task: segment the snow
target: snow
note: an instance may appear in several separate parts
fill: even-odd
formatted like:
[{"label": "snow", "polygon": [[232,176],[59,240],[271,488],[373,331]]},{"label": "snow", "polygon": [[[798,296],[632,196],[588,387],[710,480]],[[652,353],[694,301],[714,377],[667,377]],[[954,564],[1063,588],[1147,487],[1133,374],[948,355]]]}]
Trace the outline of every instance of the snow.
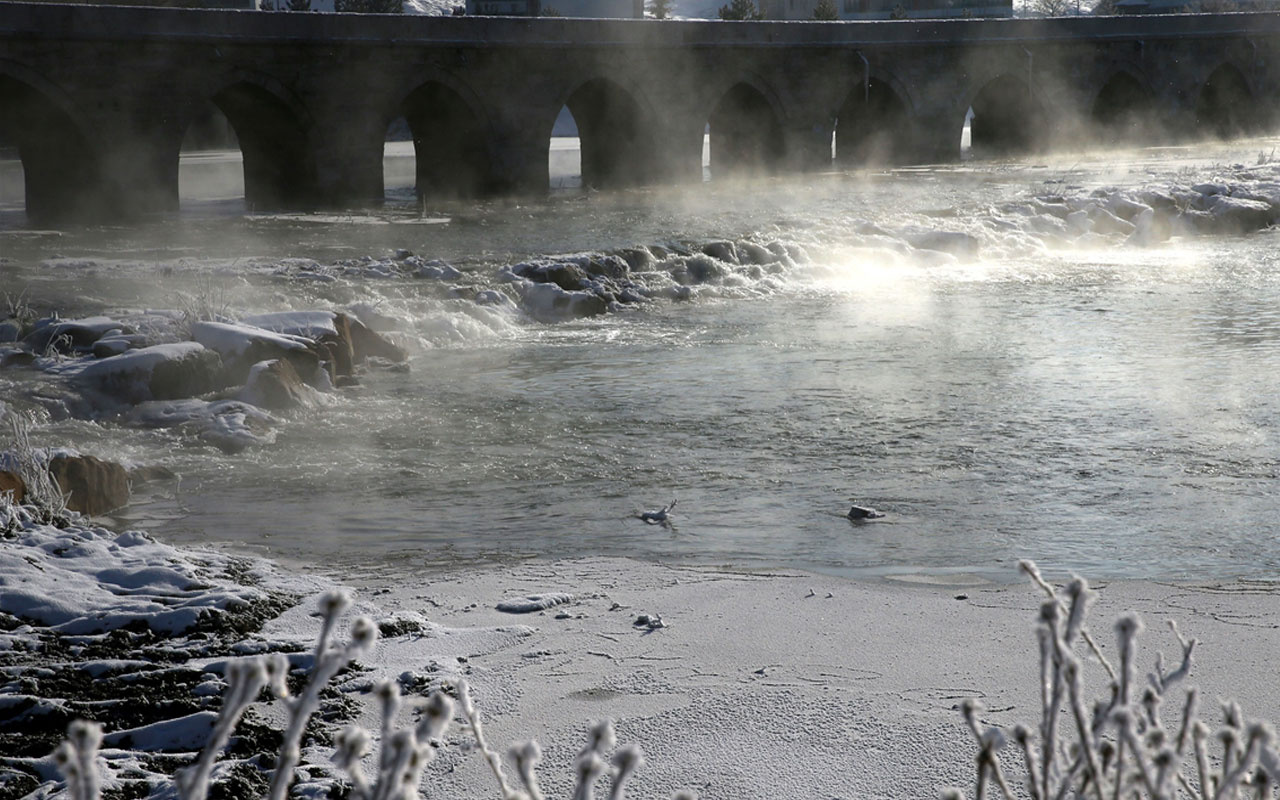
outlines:
[{"label": "snow", "polygon": [[198,342],[176,342],[155,345],[110,358],[104,359],[88,364],[80,374],[86,378],[96,377],[122,373],[149,374],[160,364],[166,361],[181,360],[190,354],[206,349]]},{"label": "snow", "polygon": [[191,335],[192,339],[207,348],[219,353],[225,360],[242,356],[254,345],[267,343],[281,350],[307,350],[309,343],[304,337],[281,334],[252,325],[204,321],[192,324]]},{"label": "snow", "polygon": [[117,537],[105,528],[75,526],[62,531],[48,526],[26,530],[0,548],[0,591],[6,612],[65,634],[101,633],[142,621],[153,630],[175,633],[192,627],[203,613],[263,599],[266,593],[259,589],[211,582],[209,570],[174,548],[135,532]]},{"label": "snow", "polygon": [[227,452],[238,452],[249,447],[269,445],[275,441],[276,429],[282,424],[280,420],[260,408],[238,400],[207,401],[193,398],[185,400],[144,402],[134,406],[125,417],[134,426],[148,428],[185,428],[201,439]]},{"label": "snow", "polygon": [[183,717],[114,732],[104,737],[103,744],[111,748],[125,748],[142,752],[169,751],[198,751],[208,739],[217,717],[216,713],[209,711],[200,711]]},{"label": "snow", "polygon": [[327,335],[336,336],[337,332],[335,321],[336,313],[331,311],[315,310],[311,311],[296,311],[278,312],[246,316],[241,321],[247,325],[281,334],[312,339]]},{"label": "snow", "polygon": [[[378,727],[372,691],[382,678],[397,682],[407,698],[400,721],[412,722],[425,692],[462,677],[468,681],[496,748],[535,737],[544,745],[543,782],[549,796],[566,796],[572,781],[572,763],[590,719],[613,718],[620,743],[638,743],[650,763],[637,775],[636,796],[660,798],[689,787],[714,800],[753,796],[798,800],[814,797],[927,797],[943,785],[970,782],[974,745],[955,708],[958,698],[985,694],[995,699],[983,722],[1000,726],[1031,722],[1037,703],[1038,649],[1030,626],[1039,590],[1024,584],[993,584],[971,576],[896,575],[892,580],[858,581],[787,571],[757,574],[718,568],[672,567],[613,559],[576,559],[466,569],[360,594],[336,626],[341,640],[356,615],[408,623],[409,633],[384,638],[334,685],[365,727]],[[292,600],[231,650],[252,653],[288,650],[291,667],[305,670],[320,623],[314,611],[334,582],[285,572],[263,561],[165,546],[136,531],[117,535],[73,520],[66,530],[30,522],[0,544],[0,610],[28,623],[0,633],[0,650],[28,652],[28,660],[6,667],[11,683],[0,691],[0,709],[31,722],[64,708],[65,699],[14,689],[84,671],[100,681],[121,673],[131,681],[183,671],[192,677],[190,697],[210,699],[231,660],[249,656],[203,652],[205,637],[176,638],[191,612],[243,607],[287,591]],[[1280,647],[1280,630],[1255,627],[1242,639],[1239,620],[1273,618],[1280,610],[1280,596],[1230,584],[1200,586],[1115,581],[1101,590],[1094,617],[1134,610],[1163,619],[1171,608],[1187,608],[1187,633],[1212,644],[1228,642],[1196,676],[1209,692],[1235,695],[1252,718],[1274,718],[1280,711],[1267,656]],[[107,786],[127,774],[143,777],[159,797],[172,791],[171,760],[149,760],[147,752],[192,752],[203,744],[215,715],[211,708],[177,704],[170,717],[107,727],[101,759]],[[93,631],[138,621],[169,637],[160,642],[175,668],[126,657],[73,661],[41,655],[42,643],[59,634],[63,645],[89,642]],[[492,777],[460,724],[443,739],[425,778],[433,797],[492,797]],[[564,611],[533,611],[528,625],[508,625],[499,598],[512,595],[569,606]],[[326,746],[307,746],[308,791],[323,795],[335,780]],[[48,756],[5,759],[42,783],[35,797],[53,794],[57,773]],[[33,588],[65,596],[66,610],[33,608]],[[277,706],[258,704],[252,712],[260,724],[280,725]],[[1164,641],[1155,633],[1144,660]],[[232,579],[233,568],[249,572],[250,580]],[[226,755],[220,769],[229,769],[238,757]],[[347,722],[321,722],[330,732]],[[184,698],[160,695],[154,705]],[[1102,668],[1085,662],[1093,678]]]},{"label": "snow", "polygon": [[550,592],[552,593],[535,594],[513,600],[504,601],[497,604],[496,608],[500,611],[521,614],[544,610],[556,606],[572,602],[576,598],[572,594],[560,592]]},{"label": "snow", "polygon": [[67,362],[54,368],[84,386],[103,391],[115,399],[133,402],[151,397],[151,381],[154,371],[163,364],[185,360],[205,350],[201,344],[189,341],[154,345],[94,361],[81,361]]}]

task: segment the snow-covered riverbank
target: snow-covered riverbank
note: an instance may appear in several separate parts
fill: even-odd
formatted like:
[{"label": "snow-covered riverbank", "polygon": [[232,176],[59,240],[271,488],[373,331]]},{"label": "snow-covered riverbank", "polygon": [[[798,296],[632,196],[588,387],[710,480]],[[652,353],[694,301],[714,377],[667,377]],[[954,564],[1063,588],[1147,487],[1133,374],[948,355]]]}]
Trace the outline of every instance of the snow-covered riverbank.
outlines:
[{"label": "snow-covered riverbank", "polygon": [[[960,575],[945,581],[907,574],[881,582],[856,582],[792,572],[765,574],[587,558],[467,571],[429,582],[384,584],[373,575],[351,575],[359,599],[349,612],[377,620],[382,634],[373,652],[336,680],[304,749],[304,789],[322,797],[339,778],[328,759],[333,732],[352,721],[377,729],[370,692],[380,678],[395,680],[408,697],[404,718],[411,719],[430,690],[462,677],[471,684],[493,743],[539,739],[544,753],[542,782],[548,796],[569,796],[572,764],[592,719],[614,718],[620,742],[639,744],[648,760],[631,785],[636,797],[664,797],[689,788],[703,798],[933,797],[942,786],[971,784],[973,745],[956,709],[964,697],[982,699],[988,725],[1036,724],[1038,652],[1030,624],[1043,595],[1027,583],[995,584]],[[164,796],[171,775],[202,743],[218,704],[227,661],[271,651],[287,652],[294,669],[306,669],[318,625],[313,609],[330,582],[224,553],[175,549],[134,531],[118,535],[75,521],[63,528],[26,522],[9,512],[0,548],[0,795],[41,798],[58,791],[50,752],[73,717],[92,716],[105,726],[106,788],[110,797]],[[1104,621],[1134,610],[1147,620],[1143,669],[1158,649],[1174,664],[1180,648],[1161,622],[1174,618],[1201,643],[1192,679],[1208,697],[1234,696],[1251,718],[1280,719],[1280,699],[1272,690],[1274,653],[1280,649],[1280,593],[1273,584],[1227,582],[1197,585],[1126,582],[1101,586],[1095,618]],[[239,798],[261,794],[281,719],[278,707],[266,702],[253,708],[214,778],[235,781],[224,790]],[[493,797],[492,779],[464,729],[454,727],[425,776],[425,797]],[[500,604],[532,595],[551,596],[555,603],[524,615],[499,611]],[[1114,661],[1109,628],[1100,621],[1093,633]]]}]

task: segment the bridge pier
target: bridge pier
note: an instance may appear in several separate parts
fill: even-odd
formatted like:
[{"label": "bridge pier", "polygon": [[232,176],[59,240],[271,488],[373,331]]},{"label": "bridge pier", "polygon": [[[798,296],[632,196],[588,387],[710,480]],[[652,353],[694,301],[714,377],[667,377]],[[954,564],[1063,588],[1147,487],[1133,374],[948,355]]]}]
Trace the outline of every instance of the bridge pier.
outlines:
[{"label": "bridge pier", "polygon": [[328,102],[314,111],[315,123],[310,139],[311,157],[314,164],[314,177],[309,200],[312,207],[340,208],[361,207],[382,203],[385,193],[383,165],[387,123],[376,108],[364,105],[358,100],[346,96],[334,99],[346,102]]},{"label": "bridge pier", "polygon": [[97,181],[84,186],[87,203],[95,209],[91,215],[95,219],[127,220],[149,215],[176,211],[178,207],[178,152],[181,145],[163,130],[154,128],[143,131],[119,118],[99,121],[96,139],[100,154]]},{"label": "bridge pier", "polygon": [[949,107],[918,116],[915,120],[913,130],[902,147],[905,152],[903,163],[945,163],[959,160],[961,153],[961,137],[965,110]]}]

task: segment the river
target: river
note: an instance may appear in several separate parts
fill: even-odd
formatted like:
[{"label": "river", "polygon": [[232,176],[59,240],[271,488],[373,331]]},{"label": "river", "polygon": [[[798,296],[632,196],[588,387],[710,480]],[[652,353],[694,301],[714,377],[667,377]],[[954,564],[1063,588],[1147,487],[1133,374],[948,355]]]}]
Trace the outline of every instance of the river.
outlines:
[{"label": "river", "polygon": [[[0,295],[64,317],[213,303],[228,315],[318,307],[375,310],[410,351],[409,371],[370,369],[359,387],[334,392],[327,407],[296,414],[272,445],[228,455],[188,435],[63,414],[40,396],[48,378],[29,369],[0,370],[0,399],[40,412],[36,442],[170,467],[182,480],[150,485],[110,521],[178,543],[223,544],[326,570],[415,576],[479,561],[603,554],[763,569],[790,567],[854,576],[967,573],[1007,579],[1019,557],[1097,578],[1274,578],[1280,563],[1277,483],[1280,478],[1280,284],[1274,234],[1186,236],[1138,247],[1121,236],[1066,236],[1027,212],[1034,199],[1232,179],[1271,180],[1278,139],[854,173],[840,172],[599,194],[576,191],[571,166],[554,163],[550,198],[414,206],[409,153],[389,151],[387,207],[344,214],[245,215],[236,153],[186,157],[180,214],[130,226],[27,231],[13,179],[0,188]],[[770,244],[788,256],[768,269],[737,267],[684,289],[621,309],[586,318],[551,318],[517,302],[478,304],[461,285],[503,292],[502,266],[541,256],[659,245],[678,253],[720,240]],[[464,274],[451,282],[396,270],[397,249],[449,263]],[[938,232],[966,232],[980,249],[959,256],[900,244]],[[671,527],[644,524],[635,514],[677,500]],[[886,512],[880,521],[853,524],[844,515],[855,501]]]}]

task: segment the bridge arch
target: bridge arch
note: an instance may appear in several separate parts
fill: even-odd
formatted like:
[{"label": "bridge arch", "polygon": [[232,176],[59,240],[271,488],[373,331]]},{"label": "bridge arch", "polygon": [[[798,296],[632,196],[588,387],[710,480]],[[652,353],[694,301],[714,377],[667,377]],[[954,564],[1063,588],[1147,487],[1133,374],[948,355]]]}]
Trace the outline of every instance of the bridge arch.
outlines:
[{"label": "bridge arch", "polygon": [[1048,131],[1047,119],[1042,105],[1026,80],[1009,73],[1003,73],[988,80],[974,93],[968,107],[973,112],[970,124],[970,147],[975,155],[982,157],[1018,155],[1036,151],[1045,147]]},{"label": "bridge arch", "polygon": [[860,79],[846,97],[836,115],[834,139],[834,160],[842,167],[901,163],[909,157],[913,137],[909,96],[904,87],[891,77],[882,75],[873,75],[864,81]]},{"label": "bridge arch", "polygon": [[1155,95],[1146,82],[1127,69],[1122,69],[1110,75],[1095,95],[1091,107],[1090,116],[1096,139],[1102,143],[1151,143],[1151,136],[1161,136]]},{"label": "bridge arch", "polygon": [[490,126],[482,104],[464,84],[448,75],[433,74],[403,94],[394,112],[387,116],[384,131],[398,115],[407,121],[414,148],[415,170],[415,193],[418,198],[472,198],[492,193],[494,181],[489,132]]},{"label": "bridge arch", "polygon": [[0,148],[16,149],[23,170],[23,200],[28,218],[34,221],[58,221],[95,213],[94,203],[100,200],[101,180],[100,157],[75,106],[59,88],[23,66],[0,59]]},{"label": "bridge arch", "polygon": [[579,140],[580,168],[583,187],[602,189],[637,185],[653,179],[657,143],[653,128],[654,112],[638,90],[606,77],[595,76],[581,81],[563,95],[557,110],[567,107],[574,120]]},{"label": "bridge arch", "polygon": [[1258,132],[1266,121],[1262,118],[1263,110],[1258,107],[1255,101],[1256,96],[1242,70],[1232,62],[1228,61],[1218,65],[1208,74],[1200,85],[1195,108],[1195,125],[1198,135],[1223,139]]},{"label": "bridge arch", "polygon": [[764,82],[750,76],[741,78],[727,87],[716,100],[707,118],[707,124],[710,130],[710,169],[713,177],[740,176],[775,172],[782,166],[785,150],[782,122],[784,116],[780,103]]},{"label": "bridge arch", "polygon": [[314,124],[304,105],[272,77],[249,71],[236,71],[205,87],[196,101],[189,105],[180,123],[179,141],[208,102],[225,116],[237,139],[243,159],[244,193],[246,205],[251,209],[277,209],[302,207],[313,201],[315,196],[316,171],[311,136]]}]

